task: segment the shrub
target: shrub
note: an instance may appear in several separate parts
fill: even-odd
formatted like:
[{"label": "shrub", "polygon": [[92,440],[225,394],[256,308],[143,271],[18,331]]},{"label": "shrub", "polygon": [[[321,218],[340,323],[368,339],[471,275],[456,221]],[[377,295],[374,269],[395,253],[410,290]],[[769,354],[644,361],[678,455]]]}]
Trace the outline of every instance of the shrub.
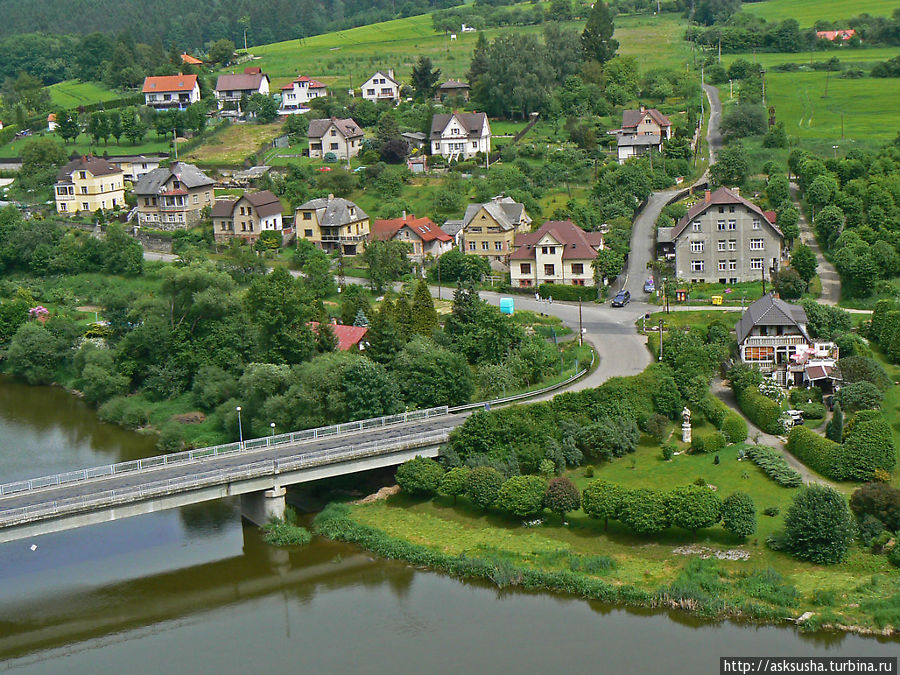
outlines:
[{"label": "shrub", "polygon": [[843,410],[848,413],[852,413],[862,410],[876,409],[880,407],[884,397],[882,391],[872,383],[868,382],[857,382],[843,386],[835,395],[835,401],[840,404]]},{"label": "shrub", "polygon": [[850,508],[859,520],[868,515],[879,521],[888,529],[895,532],[900,531],[900,490],[884,483],[869,483],[853,491],[850,500]]},{"label": "shrub", "polygon": [[763,395],[754,387],[747,387],[737,393],[737,402],[744,414],[758,427],[765,432],[771,434],[780,434],[784,431],[781,419],[782,411],[777,402]]},{"label": "shrub", "polygon": [[728,443],[740,443],[747,439],[748,432],[748,427],[746,422],[741,416],[734,413],[729,413],[725,418],[722,424],[721,429]]},{"label": "shrub", "polygon": [[710,434],[696,434],[692,436],[692,441],[691,448],[693,452],[710,454],[720,451],[727,445],[727,439],[723,433],[718,431]]},{"label": "shrub", "polygon": [[740,537],[746,537],[752,535],[756,530],[756,512],[754,502],[750,496],[742,492],[736,492],[726,498],[722,504],[722,520],[724,528],[728,531]]},{"label": "shrub", "polygon": [[783,456],[770,447],[757,445],[747,448],[747,456],[766,473],[768,477],[781,486],[790,488],[799,487],[803,483],[801,474],[791,467]]},{"label": "shrub", "polygon": [[464,467],[455,467],[448,470],[441,478],[438,488],[438,492],[453,497],[455,504],[458,496],[464,494],[469,472],[470,470]]},{"label": "shrub", "polygon": [[310,532],[305,528],[296,523],[296,516],[292,510],[288,509],[284,519],[276,519],[268,523],[262,527],[265,542],[270,545],[277,546],[302,546],[310,543],[312,536]]},{"label": "shrub", "polygon": [[840,480],[844,478],[840,463],[841,446],[817,434],[813,431],[803,426],[798,426],[791,430],[786,447],[788,451],[809,467],[828,477]]},{"label": "shrub", "polygon": [[625,490],[619,486],[602,480],[594,480],[585,487],[582,496],[582,508],[589,517],[604,521],[604,528],[608,527],[608,519],[619,519],[622,502]]},{"label": "shrub", "polygon": [[527,476],[514,476],[505,481],[500,488],[494,503],[497,508],[513,515],[524,517],[534,515],[542,510],[546,485],[542,477],[529,475]]},{"label": "shrub", "polygon": [[823,403],[810,402],[799,405],[797,409],[801,411],[805,419],[817,420],[822,419],[826,416],[826,409]]},{"label": "shrub", "polygon": [[156,445],[157,449],[165,453],[171,453],[180,451],[183,447],[183,440],[182,427],[177,423],[171,422],[164,425],[161,430]]},{"label": "shrub", "polygon": [[843,496],[832,488],[819,485],[813,485],[802,489],[789,508],[785,518],[785,533],[790,551],[798,558],[821,564],[833,564],[841,562],[846,556],[856,531],[850,511]]},{"label": "shrub", "polygon": [[653,534],[666,529],[670,525],[670,521],[666,497],[663,493],[649,489],[644,488],[633,490],[626,490],[622,496],[621,503],[620,520],[632,531],[638,534]]},{"label": "shrub", "polygon": [[779,507],[775,506],[770,507],[766,507],[763,512],[764,515],[771,517],[775,517],[779,515],[780,511]]},{"label": "shrub", "polygon": [[600,459],[610,459],[634,452],[641,434],[634,420],[606,418],[581,428],[576,437],[579,448],[586,455]]},{"label": "shrub", "polygon": [[435,460],[418,456],[413,459],[401,464],[396,471],[395,478],[402,490],[413,496],[431,496],[437,492],[444,473],[442,467]]},{"label": "shrub", "polygon": [[[884,392],[893,385],[893,381],[880,363],[870,358],[859,356],[849,356],[839,359],[838,364],[845,385],[858,382],[868,382],[873,384]],[[875,318],[873,314],[873,333],[874,329]],[[885,349],[890,345],[881,345]],[[876,335],[875,340],[881,339]]]},{"label": "shrub", "polygon": [[663,445],[661,451],[663,461],[670,461],[674,456],[677,446],[673,443],[667,443]]},{"label": "shrub", "polygon": [[545,492],[544,499],[544,506],[553,512],[559,514],[562,519],[567,512],[575,511],[579,509],[581,504],[581,496],[576,486],[567,477],[557,477],[550,480]]},{"label": "shrub", "polygon": [[721,429],[724,421],[730,412],[727,406],[717,397],[711,393],[707,393],[699,403],[699,409],[710,423],[718,429]]},{"label": "shrub", "polygon": [[698,529],[712,526],[719,521],[721,517],[722,505],[721,501],[712,490],[707,487],[689,485],[673,488],[666,497],[669,521],[676,526],[689,530],[695,534]]},{"label": "shrub", "polygon": [[589,464],[585,468],[584,475],[588,478],[593,478],[594,476],[595,470],[594,466]]},{"label": "shrub", "polygon": [[471,470],[467,478],[465,492],[465,496],[482,509],[487,509],[496,499],[503,483],[502,475],[494,467],[480,466]]},{"label": "shrub", "polygon": [[645,426],[645,431],[655,440],[660,443],[664,440],[667,434],[669,419],[659,413],[655,413],[647,419]]},{"label": "shrub", "polygon": [[892,548],[887,557],[889,562],[896,567],[900,567],[900,544],[895,544],[893,548]]},{"label": "shrub", "polygon": [[821,389],[817,387],[811,387],[809,388],[795,388],[790,391],[789,395],[789,399],[792,406],[796,407],[806,403],[814,402],[817,403],[822,403],[823,399],[823,394]]},{"label": "shrub", "polygon": [[542,298],[552,298],[562,301],[569,301],[576,302],[580,300],[587,302],[597,299],[597,288],[590,286],[580,286],[556,284],[545,284],[538,286],[538,292]]},{"label": "shrub", "polygon": [[97,412],[101,420],[130,428],[139,428],[149,423],[149,406],[141,397],[119,396],[111,399],[102,405]]},{"label": "shrub", "polygon": [[861,411],[848,423],[841,455],[841,479],[846,479],[863,481],[873,479],[875,470],[892,471],[896,463],[896,457],[891,428],[880,414],[869,411]]}]

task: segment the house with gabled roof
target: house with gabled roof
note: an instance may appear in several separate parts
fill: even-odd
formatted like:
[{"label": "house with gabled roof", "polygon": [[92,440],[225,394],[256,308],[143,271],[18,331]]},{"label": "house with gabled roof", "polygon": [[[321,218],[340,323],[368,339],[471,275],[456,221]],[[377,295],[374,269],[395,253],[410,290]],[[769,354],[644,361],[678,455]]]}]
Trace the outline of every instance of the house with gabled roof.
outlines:
[{"label": "house with gabled roof", "polygon": [[223,74],[218,77],[214,93],[220,110],[224,108],[237,109],[243,96],[249,97],[254,94],[269,95],[270,80],[267,74],[261,72],[260,67],[247,67],[243,73],[235,74]]},{"label": "house with gabled roof", "polygon": [[200,220],[203,208],[212,206],[214,201],[213,192],[215,182],[194,165],[181,162],[175,162],[168,166],[158,168],[141,176],[132,190],[137,199],[137,219],[139,225],[165,230],[184,229]]},{"label": "house with gabled roof", "polygon": [[145,99],[145,105],[160,110],[176,108],[183,109],[200,100],[200,92],[197,75],[156,76],[150,76],[145,78],[142,89]]},{"label": "house with gabled roof", "polygon": [[438,86],[435,96],[436,100],[444,101],[460,97],[465,101],[469,100],[470,87],[467,83],[457,80],[451,79]]},{"label": "house with gabled roof", "polygon": [[592,264],[600,250],[604,248],[603,235],[599,232],[586,232],[570,221],[547,221],[537,231],[516,235],[513,251],[509,258],[511,285],[515,287],[531,287],[546,283],[586,286],[595,285]]},{"label": "house with gabled roof", "polygon": [[326,84],[306,76],[301,76],[281,88],[281,103],[278,114],[284,115],[308,112],[309,109],[307,105],[310,100],[328,95]]},{"label": "house with gabled roof", "polygon": [[386,71],[379,70],[375,73],[363,83],[360,89],[362,98],[375,102],[382,101],[390,101],[399,102],[401,85],[395,78],[393,68]]},{"label": "house with gabled roof", "polygon": [[509,257],[513,250],[516,235],[530,232],[532,220],[528,215],[523,204],[516,202],[511,198],[500,195],[486,203],[469,205],[467,209],[457,236],[463,251],[468,254],[480,255],[489,259],[493,265],[499,269],[504,269]]},{"label": "house with gabled roof", "polygon": [[193,56],[186,53],[181,53],[180,57],[183,64],[195,66],[199,66],[203,65],[203,61]]},{"label": "house with gabled roof", "polygon": [[737,190],[723,187],[713,192],[706,190],[702,199],[691,206],[685,216],[673,227],[658,228],[657,243],[660,253],[674,262],[676,277],[692,283],[708,282],[730,284],[763,279],[778,268],[782,257],[783,235],[769,215],[758,206],[741,196]]},{"label": "house with gabled roof", "polygon": [[453,248],[454,240],[429,218],[425,217],[417,218],[413,215],[407,215],[405,211],[401,218],[375,220],[372,226],[371,235],[372,240],[392,240],[405,242],[410,245],[409,257],[415,260],[420,261],[429,256],[436,258]]},{"label": "house with gabled roof", "polygon": [[849,40],[857,34],[855,29],[849,29],[829,30],[817,31],[816,34],[817,38],[840,44]]},{"label": "house with gabled roof", "polygon": [[[329,324],[334,334],[337,341],[336,349],[339,351],[346,351],[355,350],[362,351],[366,349],[369,343],[365,339],[369,329],[367,326],[351,326],[339,324],[335,321]],[[318,333],[319,329],[320,323],[315,321],[307,323],[314,333]]]},{"label": "house with gabled roof", "polygon": [[449,160],[456,159],[460,160],[472,157],[479,153],[489,154],[491,149],[491,131],[489,122],[485,113],[466,113],[454,112],[449,114],[437,114],[433,116],[430,137],[432,155],[440,155]]},{"label": "house with gabled roof", "polygon": [[646,108],[642,105],[639,110],[623,110],[623,120],[621,132],[626,135],[652,135],[667,139],[671,138],[672,132],[672,125],[670,119],[655,108]]},{"label": "house with gabled roof", "polygon": [[342,119],[333,117],[328,119],[316,119],[310,120],[308,131],[309,154],[310,158],[322,158],[327,154],[332,153],[340,160],[345,160],[357,156],[360,151],[364,134],[362,129],[352,118]]},{"label": "house with gabled roof", "polygon": [[296,236],[307,239],[328,252],[340,250],[344,255],[356,255],[360,250],[360,246],[369,239],[370,229],[369,217],[361,208],[351,201],[329,194],[327,198],[319,198],[308,201],[296,208],[295,223]]},{"label": "house with gabled roof", "polygon": [[118,166],[104,158],[86,155],[71,160],[59,170],[54,188],[56,208],[58,213],[67,214],[79,212],[93,212],[99,209],[115,209],[125,205],[124,184],[123,172]]},{"label": "house with gabled roof", "polygon": [[215,242],[223,243],[236,238],[252,243],[256,241],[263,232],[285,233],[282,204],[278,197],[268,190],[256,192],[248,192],[234,200],[217,200],[211,210]]}]

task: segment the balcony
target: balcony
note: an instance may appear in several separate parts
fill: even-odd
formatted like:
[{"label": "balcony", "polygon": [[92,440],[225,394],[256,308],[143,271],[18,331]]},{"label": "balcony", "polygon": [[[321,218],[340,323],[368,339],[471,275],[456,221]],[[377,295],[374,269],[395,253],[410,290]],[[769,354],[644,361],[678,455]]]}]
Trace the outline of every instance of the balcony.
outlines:
[{"label": "balcony", "polygon": [[163,211],[172,212],[184,211],[188,209],[188,203],[180,204],[167,204],[159,203],[158,206],[159,210]]},{"label": "balcony", "polygon": [[808,345],[809,341],[803,335],[782,335],[780,336],[750,336],[745,339],[743,346],[748,347],[753,347],[768,346],[772,347],[791,346],[799,346]]},{"label": "balcony", "polygon": [[70,194],[56,194],[54,198],[58,201],[73,201],[76,199],[76,195]]},{"label": "balcony", "polygon": [[322,234],[320,241],[328,243],[357,243],[365,241],[368,239],[368,235],[339,235]]}]

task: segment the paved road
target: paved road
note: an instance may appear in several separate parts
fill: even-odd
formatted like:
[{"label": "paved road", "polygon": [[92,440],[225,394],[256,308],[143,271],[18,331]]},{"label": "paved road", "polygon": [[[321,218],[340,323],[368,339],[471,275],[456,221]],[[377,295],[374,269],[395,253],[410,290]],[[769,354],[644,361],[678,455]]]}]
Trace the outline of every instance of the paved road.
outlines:
[{"label": "paved road", "polygon": [[716,156],[723,143],[720,127],[722,110],[718,89],[711,85],[705,84],[703,87],[710,105],[710,109],[711,113],[707,133],[707,140],[709,151],[709,156],[710,164],[715,162]]},{"label": "paved road", "polygon": [[791,181],[790,186],[791,197],[800,213],[799,223],[800,235],[800,241],[810,247],[815,254],[818,262],[817,272],[822,285],[822,292],[818,300],[820,304],[836,306],[840,300],[841,288],[839,274],[833,265],[826,260],[813,232],[812,228],[808,222],[799,199],[799,187]]}]

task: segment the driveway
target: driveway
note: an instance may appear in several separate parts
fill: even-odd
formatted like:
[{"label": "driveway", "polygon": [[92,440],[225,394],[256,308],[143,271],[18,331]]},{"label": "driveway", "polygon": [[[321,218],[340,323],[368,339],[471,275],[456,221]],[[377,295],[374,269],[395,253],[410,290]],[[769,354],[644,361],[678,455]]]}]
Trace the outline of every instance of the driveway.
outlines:
[{"label": "driveway", "polygon": [[798,225],[800,230],[800,241],[810,247],[816,256],[818,264],[817,273],[822,285],[822,292],[817,301],[821,304],[833,306],[837,305],[840,299],[841,290],[839,274],[831,263],[825,259],[822,250],[817,241],[813,230],[806,218],[799,197],[799,187],[791,181],[790,186],[791,197],[800,213]]}]

